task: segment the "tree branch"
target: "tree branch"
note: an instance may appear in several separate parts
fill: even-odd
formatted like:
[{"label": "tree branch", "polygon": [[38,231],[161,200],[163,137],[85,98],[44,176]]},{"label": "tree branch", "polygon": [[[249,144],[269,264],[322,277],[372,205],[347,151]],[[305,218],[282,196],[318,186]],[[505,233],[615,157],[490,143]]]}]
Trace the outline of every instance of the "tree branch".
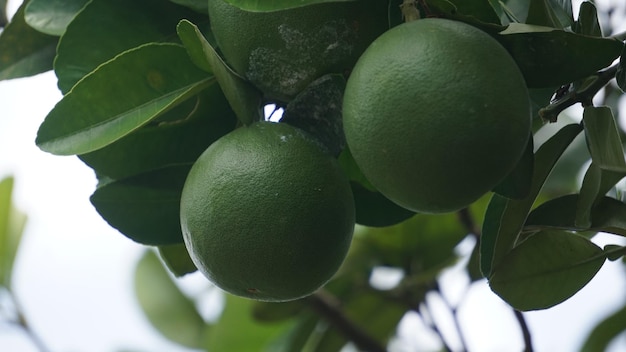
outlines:
[{"label": "tree branch", "polygon": [[331,294],[324,290],[320,290],[307,298],[307,301],[313,310],[315,311],[343,334],[347,338],[353,342],[360,350],[370,352],[386,352],[386,348],[360,328],[352,322],[340,308],[340,302]]},{"label": "tree branch", "polygon": [[514,313],[522,332],[524,344],[525,346],[524,351],[527,352],[533,352],[533,350],[531,336],[528,326],[522,312],[519,311],[514,309]]}]

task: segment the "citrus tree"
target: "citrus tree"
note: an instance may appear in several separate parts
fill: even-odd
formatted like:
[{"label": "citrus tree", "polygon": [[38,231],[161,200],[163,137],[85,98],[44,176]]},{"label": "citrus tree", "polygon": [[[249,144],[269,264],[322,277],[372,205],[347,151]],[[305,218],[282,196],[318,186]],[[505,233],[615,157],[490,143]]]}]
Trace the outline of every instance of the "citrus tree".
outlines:
[{"label": "citrus tree", "polygon": [[[472,255],[463,262],[470,282],[486,280],[494,292],[511,306],[519,320],[527,350],[533,349],[522,311],[548,309],[565,301],[590,282],[606,261],[622,260],[626,251],[619,241],[601,248],[591,240],[598,232],[626,236],[626,206],[618,184],[626,175],[617,104],[626,86],[623,62],[625,33],[611,33],[593,2],[583,1],[575,12],[571,0],[308,0],[304,1],[200,0],[29,0],[22,5],[0,34],[0,80],[24,77],[54,69],[63,97],[41,124],[35,143],[44,151],[59,155],[75,155],[94,171],[98,181],[90,202],[104,219],[126,237],[149,249],[136,268],[136,291],[144,311],[163,335],[185,346],[216,351],[339,351],[348,343],[363,351],[384,351],[406,312],[419,312],[427,294],[439,292],[438,275],[461,260],[455,249],[463,240],[474,244]],[[227,294],[222,315],[215,321],[205,322],[192,298],[183,294],[172,279],[198,271]],[[621,309],[591,332],[584,350],[601,350],[626,327],[625,309]],[[382,289],[369,279],[380,266],[401,270],[399,284]],[[564,111],[573,106],[582,106],[580,117]]]}]

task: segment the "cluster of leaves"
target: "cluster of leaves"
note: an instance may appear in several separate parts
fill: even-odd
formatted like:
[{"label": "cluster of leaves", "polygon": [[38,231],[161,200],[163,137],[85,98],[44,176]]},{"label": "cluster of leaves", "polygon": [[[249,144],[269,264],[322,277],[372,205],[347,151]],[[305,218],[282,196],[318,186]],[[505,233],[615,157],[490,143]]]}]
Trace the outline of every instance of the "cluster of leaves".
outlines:
[{"label": "cluster of leaves", "polygon": [[[626,87],[624,64],[610,65],[625,53],[623,36],[604,37],[594,4],[584,1],[575,20],[570,0],[422,0],[415,3],[423,16],[436,16],[466,22],[493,35],[512,55],[524,75],[533,100],[536,136],[515,171],[487,197],[459,213],[439,215],[412,214],[390,204],[368,184],[345,150],[339,158],[352,180],[357,206],[358,227],[349,256],[340,271],[324,290],[309,298],[284,304],[254,303],[229,296],[219,321],[207,323],[198,313],[193,302],[179,292],[150,251],[137,267],[137,293],[147,314],[164,335],[188,347],[218,350],[247,350],[270,344],[272,348],[288,351],[338,351],[349,341],[369,351],[383,350],[406,311],[420,312],[426,293],[438,291],[438,274],[458,259],[454,247],[467,236],[479,239],[466,271],[472,282],[486,277],[493,291],[518,310],[545,309],[565,301],[589,282],[607,259],[619,260],[626,252],[622,246],[599,247],[590,240],[598,231],[626,236],[626,205],[611,192],[626,173],[620,132],[610,107],[594,106],[591,99],[615,77],[618,87],[611,90],[617,97]],[[76,155],[96,172],[99,182],[90,200],[102,217],[127,237],[139,243],[156,247],[162,260],[176,277],[195,271],[184,248],[179,222],[179,201],[184,180],[193,162],[210,144],[239,125],[262,119],[263,95],[222,61],[211,33],[206,0],[26,0],[0,35],[0,80],[24,77],[54,69],[63,97],[41,125],[36,141],[41,150],[60,155]],[[333,75],[315,83],[290,102],[274,102],[286,108],[284,120],[325,136],[330,135],[313,116],[336,116],[338,111],[325,111],[330,98],[340,100],[343,75]],[[226,0],[246,11],[274,11],[334,0],[279,1]],[[566,124],[540,142],[545,121],[555,122],[564,109],[580,102],[585,107],[582,122]],[[373,270],[382,265],[401,269],[405,275],[397,286],[388,290],[374,288],[368,280]],[[402,23],[401,0],[389,0],[389,27]],[[610,324],[624,315],[623,310],[606,322],[615,333],[590,340],[594,347],[606,342],[623,328]],[[572,175],[590,159],[581,187]],[[330,147],[340,154],[342,143]]]}]

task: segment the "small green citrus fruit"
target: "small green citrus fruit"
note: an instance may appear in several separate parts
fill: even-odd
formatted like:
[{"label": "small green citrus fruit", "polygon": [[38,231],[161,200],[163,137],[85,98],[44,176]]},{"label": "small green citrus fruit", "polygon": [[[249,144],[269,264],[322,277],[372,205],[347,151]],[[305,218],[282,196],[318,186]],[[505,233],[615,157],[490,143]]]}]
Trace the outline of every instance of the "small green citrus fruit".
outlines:
[{"label": "small green citrus fruit", "polygon": [[388,31],[373,42],[358,61],[348,80],[344,97],[343,114],[346,139],[355,160],[365,176],[382,194],[403,207],[418,212],[435,213],[455,211],[467,206],[497,185],[513,169],[523,152],[530,134],[531,119],[529,97],[523,76],[509,54],[495,39],[475,27],[459,22],[443,19],[423,19],[402,24]]},{"label": "small green citrus fruit", "polygon": [[202,154],[191,169],[182,192],[180,217],[184,241],[194,263],[207,278],[222,289],[236,295],[264,301],[285,301],[300,298],[312,293],[327,282],[339,268],[347,253],[351,240],[355,222],[354,202],[349,182],[334,158],[328,154],[305,132],[283,123],[260,122],[247,127],[239,128],[216,141]]},{"label": "small green citrus fruit", "polygon": [[248,79],[270,98],[287,101],[292,98],[316,78],[329,73],[343,73],[351,68],[368,45],[388,28],[387,5],[385,1],[374,0],[322,3],[269,12],[255,12],[245,11],[222,0],[210,0],[208,4],[212,31],[219,47],[228,64],[238,73]]}]

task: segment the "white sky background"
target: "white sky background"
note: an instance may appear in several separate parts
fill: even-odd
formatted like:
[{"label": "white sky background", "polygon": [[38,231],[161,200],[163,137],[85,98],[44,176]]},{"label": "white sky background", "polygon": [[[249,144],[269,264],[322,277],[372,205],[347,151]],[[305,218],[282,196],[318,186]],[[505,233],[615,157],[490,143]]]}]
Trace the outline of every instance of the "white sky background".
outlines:
[{"label": "white sky background", "polygon": [[[103,221],[88,201],[97,181],[91,170],[74,157],[59,157],[42,152],[33,144],[37,129],[48,112],[60,98],[54,75],[50,72],[31,78],[0,82],[0,178],[13,174],[16,179],[14,196],[16,204],[30,216],[23,243],[16,265],[14,281],[15,291],[33,328],[52,351],[115,351],[125,348],[146,351],[175,351],[175,347],[155,333],[138,308],[132,290],[132,270],[143,247],[130,241]],[[607,263],[593,281],[572,299],[552,309],[527,314],[536,351],[573,351],[578,348],[591,327],[626,301],[626,277],[623,264]],[[465,297],[459,313],[467,342],[476,351],[520,351],[522,346],[520,333],[510,309],[483,284],[473,286]],[[18,329],[0,323],[0,351],[36,351]],[[401,330],[406,342],[397,344],[399,351],[413,351],[407,347],[429,339],[414,332],[421,326],[417,319],[409,318]],[[458,302],[463,286],[462,279],[452,270],[443,280],[452,301]],[[626,338],[622,338],[613,351],[626,350]],[[600,241],[619,243],[617,238],[605,235]],[[186,280],[198,282],[204,280],[197,274]],[[450,344],[457,346],[453,335]]]}]

